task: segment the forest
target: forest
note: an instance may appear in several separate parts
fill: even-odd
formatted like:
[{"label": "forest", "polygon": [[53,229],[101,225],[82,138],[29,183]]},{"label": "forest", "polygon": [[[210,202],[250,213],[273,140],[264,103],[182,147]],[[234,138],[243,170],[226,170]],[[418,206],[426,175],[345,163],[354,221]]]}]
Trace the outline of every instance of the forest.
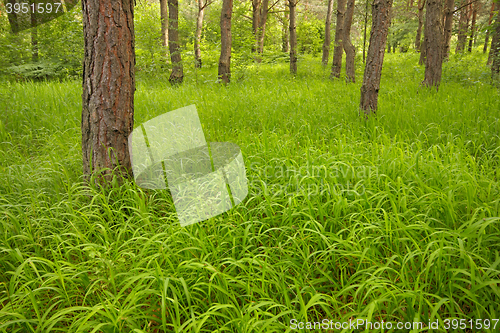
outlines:
[{"label": "forest", "polygon": [[[0,333],[25,332],[494,332],[500,330],[500,75],[500,0],[5,0],[0,3]],[[209,157],[205,162],[185,154],[178,178],[187,177],[182,168],[211,169],[189,180],[193,183],[210,174],[220,174],[223,189],[203,203],[181,198],[165,156],[154,162],[155,149],[174,149],[178,142],[199,136],[204,141],[198,152]],[[188,202],[186,210],[214,205],[226,194],[231,201],[225,209],[186,224],[178,201]],[[216,146],[239,148],[231,157],[245,173],[236,177],[216,160]],[[148,186],[138,174],[138,157],[149,159],[162,186]],[[178,125],[180,111],[191,114],[191,128]],[[247,190],[239,197],[231,182],[238,178]],[[165,126],[161,135],[152,136],[150,131]],[[137,146],[137,138],[144,139],[143,152]]]}]

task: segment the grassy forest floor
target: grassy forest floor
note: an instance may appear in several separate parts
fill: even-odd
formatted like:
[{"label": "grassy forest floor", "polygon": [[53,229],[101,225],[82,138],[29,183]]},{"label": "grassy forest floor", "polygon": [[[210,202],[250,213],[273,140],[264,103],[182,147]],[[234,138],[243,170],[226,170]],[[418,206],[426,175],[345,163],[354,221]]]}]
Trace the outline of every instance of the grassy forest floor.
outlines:
[{"label": "grassy forest floor", "polygon": [[160,114],[195,103],[208,141],[227,141],[239,144],[244,155],[250,189],[247,199],[234,209],[209,220],[182,228],[179,224],[168,192],[143,190],[132,183],[106,190],[85,187],[82,181],[80,131],[81,81],[0,84],[0,332],[293,332],[299,322],[366,320],[392,322],[396,332],[396,322],[424,322],[424,330],[430,321],[440,320],[439,332],[445,332],[446,319],[465,319],[468,329],[479,319],[500,319],[500,92],[489,84],[489,72],[484,54],[454,56],[445,65],[439,93],[419,87],[424,71],[415,54],[387,54],[379,98],[378,117],[364,121],[358,115],[362,71],[358,70],[356,84],[348,85],[342,80],[330,81],[318,58],[300,61],[298,76],[290,77],[287,63],[259,65],[234,72],[233,81],[227,88],[214,82],[216,70],[188,71],[184,85],[172,89],[164,78],[138,77],[135,104],[135,126]]}]

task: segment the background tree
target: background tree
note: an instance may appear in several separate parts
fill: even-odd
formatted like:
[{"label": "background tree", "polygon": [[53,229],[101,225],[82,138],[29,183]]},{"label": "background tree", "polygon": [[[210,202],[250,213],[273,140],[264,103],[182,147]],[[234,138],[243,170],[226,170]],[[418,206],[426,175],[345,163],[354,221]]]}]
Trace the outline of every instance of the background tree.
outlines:
[{"label": "background tree", "polygon": [[377,109],[379,89],[383,63],[385,46],[387,41],[387,36],[391,18],[391,14],[392,0],[374,0],[372,7],[372,25],[366,63],[361,91],[360,109],[364,111],[366,117],[371,113],[375,113]]},{"label": "background tree", "polygon": [[169,10],[168,30],[169,48],[171,57],[172,67],[172,71],[169,80],[171,84],[178,84],[182,83],[184,74],[183,73],[183,68],[181,56],[181,52],[179,42],[178,8],[178,0],[168,0],[168,12]]},{"label": "background tree", "polygon": [[424,11],[426,0],[418,0],[418,26],[415,39],[415,49],[420,52],[421,50],[421,39],[422,29],[424,21]]},{"label": "background tree", "polygon": [[165,55],[168,55],[168,47],[169,43],[168,34],[168,5],[167,0],[160,0],[160,6],[161,28],[161,33],[162,37],[161,38],[162,44],[165,49]]},{"label": "background tree", "polygon": [[340,77],[341,68],[342,64],[343,46],[343,42],[342,40],[344,36],[344,31],[343,33],[344,25],[344,18],[346,7],[346,0],[338,0],[337,3],[336,33],[335,32],[334,52],[331,73],[330,78],[336,78]]},{"label": "background tree", "polygon": [[488,23],[488,28],[486,29],[484,46],[483,49],[483,53],[486,53],[488,49],[489,39],[490,32],[490,28],[489,26],[491,26],[493,17],[495,4],[493,0],[492,2],[489,17]]},{"label": "background tree", "polygon": [[444,15],[445,15],[444,19],[445,21],[444,25],[443,54],[443,58],[444,60],[448,60],[449,56],[451,39],[452,35],[453,20],[454,6],[454,0],[446,0],[445,3],[445,11]]},{"label": "background tree", "polygon": [[289,21],[290,49],[290,70],[291,74],[297,74],[297,45],[296,22],[296,15],[295,11],[297,4],[297,0],[288,0],[289,8]]},{"label": "background tree", "polygon": [[467,38],[467,33],[469,21],[469,8],[468,1],[470,0],[462,0],[460,12],[460,14],[458,32],[458,38],[456,48],[456,53],[462,53],[465,48],[465,46]]},{"label": "background tree", "polygon": [[356,50],[355,46],[351,43],[351,28],[354,11],[355,5],[355,0],[348,0],[346,12],[344,20],[344,32],[343,45],[346,55],[346,81],[355,83],[355,58]]},{"label": "background tree", "polygon": [[468,48],[468,52],[472,52],[472,48],[473,46],[476,28],[476,24],[477,14],[478,10],[479,2],[475,1],[477,2],[475,2],[471,4],[472,10],[472,19],[470,33]]},{"label": "background tree", "polygon": [[437,90],[440,84],[442,69],[442,62],[443,58],[442,54],[443,48],[442,17],[442,4],[441,0],[427,0],[425,28],[426,57],[425,66],[425,77],[422,84],[428,86],[435,86]]},{"label": "background tree", "polygon": [[128,147],[128,137],[133,129],[135,78],[134,22],[133,17],[135,3],[131,0],[82,0],[83,25],[85,54],[83,68],[82,119],[81,127],[82,135],[83,171],[87,178],[95,171],[100,171],[105,168],[103,178],[109,180],[113,173],[121,179],[131,177],[131,164]]},{"label": "background tree", "polygon": [[290,41],[289,34],[289,12],[287,9],[287,4],[288,0],[284,0],[284,7],[282,23],[282,52],[288,53],[289,51],[289,45]]},{"label": "background tree", "polygon": [[197,0],[198,8],[195,37],[194,42],[194,47],[195,67],[200,69],[202,65],[201,56],[201,49],[200,47],[204,16],[205,8],[213,2],[208,0]]},{"label": "background tree", "polygon": [[322,63],[325,66],[327,66],[329,57],[329,53],[331,41],[331,25],[333,6],[333,0],[328,0],[328,4],[326,17],[325,22],[325,34],[323,46]]},{"label": "background tree", "polygon": [[220,23],[221,31],[221,52],[219,61],[218,74],[219,79],[224,83],[229,83],[231,74],[230,68],[231,52],[232,37],[231,32],[231,22],[233,6],[233,0],[223,0]]},{"label": "background tree", "polygon": [[498,83],[500,72],[500,1],[497,0],[495,3],[496,17],[494,29],[494,35],[492,39],[492,43],[490,51],[490,55],[492,63],[491,69],[492,73],[492,80]]}]

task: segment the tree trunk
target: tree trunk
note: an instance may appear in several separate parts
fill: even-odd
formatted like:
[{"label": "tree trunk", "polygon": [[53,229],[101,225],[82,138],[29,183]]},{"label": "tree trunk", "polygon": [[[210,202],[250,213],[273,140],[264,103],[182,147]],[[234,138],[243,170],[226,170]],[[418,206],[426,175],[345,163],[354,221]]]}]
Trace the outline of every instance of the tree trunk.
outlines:
[{"label": "tree trunk", "polygon": [[473,8],[472,19],[470,35],[469,43],[468,47],[468,51],[469,53],[473,51],[472,50],[474,39],[476,26],[477,10],[477,2],[473,4],[472,3]]},{"label": "tree trunk", "polygon": [[290,38],[290,71],[294,76],[297,72],[297,46],[296,23],[295,24],[296,17],[295,13],[296,5],[296,0],[289,0],[290,20],[289,30]]},{"label": "tree trunk", "polygon": [[168,55],[168,47],[169,43],[168,34],[168,5],[167,0],[160,0],[160,6],[161,28],[161,33],[162,37],[161,38],[162,44],[165,50],[165,55]]},{"label": "tree trunk", "polygon": [[342,64],[343,46],[343,42],[342,40],[344,36],[344,31],[343,33],[344,25],[344,19],[346,7],[346,0],[338,0],[337,7],[337,12],[336,29],[334,47],[334,52],[331,73],[330,78],[336,78],[340,77],[341,68]]},{"label": "tree trunk", "polygon": [[261,0],[252,0],[252,27],[254,38],[254,44],[252,47],[252,53],[253,53],[257,52],[258,48],[259,33],[258,32],[260,25],[260,10]]},{"label": "tree trunk", "polygon": [[366,0],[365,5],[364,25],[363,44],[363,63],[365,63],[366,59],[366,41],[367,33],[368,15],[368,6],[369,2],[370,1]]},{"label": "tree trunk", "polygon": [[424,19],[424,11],[426,0],[418,0],[418,26],[416,34],[415,44],[415,48],[419,53],[421,50],[421,38],[422,30]]},{"label": "tree trunk", "polygon": [[465,7],[463,7],[460,11],[459,25],[458,38],[456,48],[456,53],[462,53],[465,47],[465,45],[467,37],[468,23],[468,8],[469,6],[464,6],[468,0],[462,0],[461,6]]},{"label": "tree trunk", "polygon": [[329,57],[330,46],[331,42],[331,25],[333,6],[333,0],[328,0],[328,5],[326,18],[325,23],[325,36],[323,46],[322,62],[323,66],[327,66]]},{"label": "tree trunk", "polygon": [[492,43],[490,51],[490,55],[492,63],[491,72],[492,70],[492,80],[497,83],[500,78],[500,1],[495,1],[495,9],[497,13],[495,22],[494,33],[492,40]]},{"label": "tree trunk", "polygon": [[425,64],[426,60],[427,47],[425,46],[427,45],[425,37],[425,31],[424,33],[424,41],[422,42],[420,55],[419,60],[419,65],[421,65]]},{"label": "tree trunk", "polygon": [[231,22],[233,6],[233,0],[223,0],[223,3],[221,13],[220,28],[221,26],[221,53],[219,61],[218,76],[221,81],[226,84],[230,82],[231,73],[230,72],[231,48],[232,43],[231,26]]},{"label": "tree trunk", "polygon": [[182,63],[180,47],[179,43],[178,22],[178,0],[168,0],[169,22],[168,30],[169,40],[169,47],[171,58],[172,66],[172,70],[171,74],[169,78],[170,83],[176,85],[182,83],[183,79],[183,67]]},{"label": "tree trunk", "polygon": [[[487,29],[486,32],[485,41],[483,49],[483,53],[486,53],[488,49],[490,30],[491,29]],[[494,12],[494,8],[495,4],[496,3],[492,2],[491,8],[489,16],[488,26],[490,26],[492,22]]]},{"label": "tree trunk", "polygon": [[195,38],[194,45],[195,67],[196,68],[201,68],[202,66],[201,55],[201,51],[200,47],[202,31],[203,24],[204,12],[207,3],[203,4],[203,0],[198,0],[198,10],[197,21]]},{"label": "tree trunk", "polygon": [[377,108],[378,96],[383,63],[385,46],[387,41],[387,36],[391,18],[391,14],[392,0],[374,0],[372,7],[372,26],[366,64],[364,74],[361,90],[360,109],[364,111],[366,118],[371,113],[375,113]]},{"label": "tree trunk", "polygon": [[426,50],[425,77],[422,84],[429,87],[434,86],[437,90],[440,84],[442,69],[442,62],[443,58],[442,53],[443,47],[442,19],[441,21],[442,13],[442,4],[441,0],[427,0],[425,31]]},{"label": "tree trunk", "polygon": [[97,183],[104,185],[105,181],[110,181],[114,174],[121,181],[132,176],[131,162],[129,153],[128,138],[133,129],[135,78],[134,22],[133,18],[134,2],[130,0],[82,0],[83,17],[84,47],[82,109],[82,121],[81,125],[82,137],[83,171],[88,181],[93,172],[103,172],[103,176],[97,177]]},{"label": "tree trunk", "polygon": [[36,12],[31,12],[30,10],[31,14],[31,36],[32,56],[32,62],[38,62],[39,58],[38,41],[38,34]]},{"label": "tree trunk", "polygon": [[346,13],[344,21],[344,35],[343,42],[344,48],[346,55],[346,81],[354,83],[355,81],[355,56],[356,50],[353,44],[352,45],[350,34],[353,16],[355,4],[355,0],[347,0],[347,6]]},{"label": "tree trunk", "polygon": [[[260,11],[259,28],[258,35],[259,33],[258,44],[258,52],[261,56],[262,55],[264,46],[267,18],[269,9],[269,0],[262,0],[262,6]],[[261,61],[261,57],[259,55],[259,62]]]},{"label": "tree trunk", "polygon": [[444,32],[444,36],[443,43],[444,41],[443,50],[443,60],[449,60],[450,45],[452,33],[453,22],[454,0],[446,0],[445,7],[445,15]]},{"label": "tree trunk", "polygon": [[[285,8],[283,24],[282,31],[282,51],[286,53],[290,52],[289,51],[289,35],[288,31],[289,17],[289,13],[286,9],[286,5],[285,3]],[[286,1],[288,0],[284,0]]]}]

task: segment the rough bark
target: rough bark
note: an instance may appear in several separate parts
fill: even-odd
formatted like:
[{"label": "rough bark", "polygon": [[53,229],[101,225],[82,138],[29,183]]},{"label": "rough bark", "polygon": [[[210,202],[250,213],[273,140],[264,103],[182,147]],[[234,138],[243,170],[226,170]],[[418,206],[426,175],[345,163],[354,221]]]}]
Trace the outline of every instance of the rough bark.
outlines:
[{"label": "rough bark", "polygon": [[495,22],[494,33],[492,40],[492,44],[491,46],[490,53],[492,64],[491,68],[492,74],[492,78],[498,85],[500,78],[500,1],[496,1],[495,5],[495,9],[497,13]]},{"label": "rough bark", "polygon": [[355,5],[355,0],[348,0],[347,5],[346,12],[344,20],[344,35],[343,42],[344,48],[346,55],[346,81],[355,83],[355,55],[356,51],[354,45],[352,44],[350,34]]},{"label": "rough bark", "polygon": [[83,169],[84,174],[88,180],[90,175],[96,172],[102,172],[101,176],[95,178],[97,182],[103,185],[115,175],[119,181],[131,177],[131,163],[128,146],[128,137],[133,128],[135,79],[135,56],[134,23],[133,18],[134,2],[130,0],[82,0],[83,18],[84,48],[82,108],[82,121],[81,125],[82,137]]},{"label": "rough bark", "polygon": [[445,7],[445,21],[444,25],[443,54],[443,60],[448,60],[449,56],[450,48],[450,44],[452,35],[453,19],[454,4],[454,0],[446,0]]},{"label": "rough bark", "polygon": [[202,31],[203,26],[204,12],[207,2],[203,3],[203,0],[198,0],[198,11],[196,29],[194,44],[195,69],[196,68],[201,68],[202,66],[201,55],[201,51],[200,47]]},{"label": "rough bark", "polygon": [[168,0],[168,4],[169,18],[168,22],[169,48],[171,57],[172,67],[172,71],[169,80],[170,83],[176,85],[182,83],[183,79],[183,67],[182,63],[180,47],[179,43],[178,22],[178,0]]},{"label": "rough bark", "polygon": [[472,5],[473,9],[472,16],[471,28],[469,42],[468,48],[468,52],[472,52],[472,50],[474,39],[476,26],[477,10],[477,2],[473,4]]},{"label": "rough bark", "polygon": [[468,7],[470,6],[465,6],[466,5],[468,1],[469,0],[462,0],[461,6],[464,6],[461,10],[460,11],[459,25],[457,45],[456,46],[456,53],[461,53],[464,51],[467,37],[468,23]]},{"label": "rough bark", "polygon": [[424,19],[424,11],[426,0],[418,0],[418,26],[416,34],[415,44],[415,48],[419,53],[421,50],[421,38],[422,30]]},{"label": "rough bark", "polygon": [[331,25],[333,6],[333,0],[328,0],[328,4],[326,17],[325,24],[325,36],[323,45],[322,64],[327,67],[329,56],[330,47],[331,41]]},{"label": "rough bark", "polygon": [[297,4],[295,0],[289,0],[289,12],[290,18],[289,22],[290,48],[290,70],[291,74],[297,74],[297,46],[296,23],[296,17],[295,13],[296,5]]},{"label": "rough bark", "polygon": [[[289,13],[286,9],[286,5],[285,3],[285,8],[283,24],[282,31],[282,51],[286,53],[290,52],[289,51],[289,33],[288,29],[289,21]],[[286,1],[288,0],[284,0]]]},{"label": "rough bark", "polygon": [[[484,45],[483,49],[483,53],[486,53],[488,49],[490,30],[491,29],[487,29],[486,32]],[[492,3],[489,16],[488,25],[489,26],[491,25],[493,17],[494,12],[494,8],[495,4],[493,1]]]},{"label": "rough bark", "polygon": [[230,82],[231,73],[230,72],[231,49],[232,41],[231,28],[231,24],[233,5],[233,0],[223,0],[223,3],[221,13],[220,28],[221,26],[221,53],[219,61],[218,72],[218,76],[221,81],[226,84]]},{"label": "rough bark", "polygon": [[342,40],[344,36],[344,19],[346,8],[346,0],[338,0],[337,7],[336,31],[335,35],[334,52],[331,73],[330,78],[336,78],[340,77],[341,68],[342,66],[343,44]]},{"label": "rough bark", "polygon": [[161,38],[162,44],[165,49],[165,55],[168,55],[168,40],[169,42],[168,35],[168,5],[167,0],[160,0],[160,6],[161,28]]},{"label": "rough bark", "polygon": [[440,84],[442,69],[442,65],[443,55],[442,57],[443,45],[442,20],[441,21],[442,13],[442,4],[441,0],[427,0],[425,30],[426,51],[425,72],[425,77],[422,84],[429,87],[434,86],[437,90]]},{"label": "rough bark", "polygon": [[378,100],[378,95],[380,84],[385,47],[387,40],[387,36],[391,18],[391,14],[392,0],[374,0],[372,7],[372,26],[366,64],[364,73],[363,82],[361,89],[360,109],[364,111],[365,117],[372,113],[376,112]]}]

